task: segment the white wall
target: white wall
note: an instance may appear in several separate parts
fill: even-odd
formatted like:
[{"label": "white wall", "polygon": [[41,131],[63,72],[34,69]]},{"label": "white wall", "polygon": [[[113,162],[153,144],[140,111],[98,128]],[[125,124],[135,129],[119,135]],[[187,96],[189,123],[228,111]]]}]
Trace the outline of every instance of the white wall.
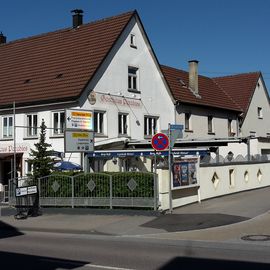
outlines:
[{"label": "white wall", "polygon": [[[202,200],[248,190],[265,187],[270,185],[270,168],[269,163],[245,164],[229,165],[200,167],[198,175],[200,186],[199,188],[200,198]],[[172,191],[173,197],[173,207],[176,208],[191,203],[198,202],[198,197],[197,188],[189,188],[185,189],[177,190]],[[168,209],[168,195],[165,199],[163,194],[159,197],[163,198],[162,202],[161,209]],[[231,182],[230,179],[230,170],[233,172]],[[213,177],[216,173],[217,178],[214,182]],[[164,191],[160,190],[161,194]]]},{"label": "white wall", "polygon": [[[255,131],[257,136],[263,137],[267,137],[267,133],[269,133],[270,135],[270,120],[269,122],[270,108],[267,93],[267,89],[265,89],[264,85],[261,79],[261,77],[258,81],[259,85],[257,85],[253,96],[247,113],[244,121],[241,128],[241,136],[250,136],[250,131]],[[258,118],[258,114],[257,112],[258,107],[262,108],[263,117],[262,119]]]},{"label": "white wall", "polygon": [[[212,108],[203,107],[188,105],[180,104],[177,108],[177,114],[176,118],[178,124],[183,124],[185,129],[185,113],[191,113],[190,122],[192,132],[184,132],[183,137],[185,139],[200,139],[223,138],[228,138],[228,119],[232,119],[232,125],[233,131],[237,133],[237,114],[224,110],[219,110]],[[213,116],[213,134],[208,134],[208,116]]]},{"label": "white wall", "polygon": [[[174,122],[175,115],[173,102],[165,86],[157,64],[154,60],[150,46],[146,42],[145,38],[138,23],[133,19],[128,26],[105,61],[101,67],[99,72],[92,81],[88,87],[88,91],[81,99],[83,109],[92,110],[105,110],[107,118],[106,124],[107,128],[106,138],[97,138],[96,141],[104,141],[108,138],[118,138],[118,112],[129,113],[129,137],[132,139],[144,140],[144,115],[149,115],[159,117],[158,126],[158,130],[167,129],[169,122]],[[140,93],[133,93],[128,91],[128,66],[138,67],[139,71],[139,76],[138,80]],[[97,95],[97,100],[95,105],[90,105],[86,97],[92,89]],[[130,47],[130,33],[135,33],[137,49]],[[126,105],[127,100],[131,105]],[[113,98],[115,103],[109,100]]]}]

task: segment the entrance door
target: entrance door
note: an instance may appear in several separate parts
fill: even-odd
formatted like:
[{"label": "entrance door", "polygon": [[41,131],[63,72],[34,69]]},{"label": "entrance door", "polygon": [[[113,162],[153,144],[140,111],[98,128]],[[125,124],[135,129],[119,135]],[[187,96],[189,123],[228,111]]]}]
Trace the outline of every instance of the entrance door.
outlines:
[{"label": "entrance door", "polygon": [[3,160],[2,163],[2,184],[4,185],[8,185],[8,180],[12,178],[13,176],[12,171],[13,173],[13,164],[12,160]]}]

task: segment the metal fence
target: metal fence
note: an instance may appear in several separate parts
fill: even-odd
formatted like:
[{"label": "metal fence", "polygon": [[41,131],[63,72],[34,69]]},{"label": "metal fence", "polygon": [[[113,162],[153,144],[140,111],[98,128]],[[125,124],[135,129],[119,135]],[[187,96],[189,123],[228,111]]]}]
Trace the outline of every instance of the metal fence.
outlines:
[{"label": "metal fence", "polygon": [[[82,174],[74,176],[60,175],[51,175],[38,179],[38,181],[34,182],[30,179],[20,184],[22,185],[37,185],[39,192],[39,200],[40,206],[50,206],[91,207],[108,207],[112,209],[114,207],[144,207],[157,209],[157,176],[151,173],[129,172],[124,173],[116,173],[112,174],[100,173],[96,173]],[[15,192],[14,181],[10,181],[10,200],[11,204],[14,203]]]}]

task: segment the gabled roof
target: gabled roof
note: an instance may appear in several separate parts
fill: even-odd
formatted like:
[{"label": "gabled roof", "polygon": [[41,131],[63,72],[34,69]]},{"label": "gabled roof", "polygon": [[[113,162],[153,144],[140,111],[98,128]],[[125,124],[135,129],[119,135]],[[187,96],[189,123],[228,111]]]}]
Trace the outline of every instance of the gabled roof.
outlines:
[{"label": "gabled roof", "polygon": [[261,73],[259,72],[254,72],[252,73],[246,73],[228,76],[222,77],[213,78],[213,82],[214,80],[227,94],[231,96],[234,100],[240,107],[243,112],[246,113],[248,109],[255,90],[256,86],[261,75]]},{"label": "gabled roof", "polygon": [[204,76],[198,76],[199,92],[199,96],[197,96],[192,92],[188,86],[189,84],[189,76],[188,72],[170,67],[162,65],[161,68],[165,78],[170,88],[172,93],[175,100],[180,102],[217,108],[230,110],[239,112],[242,111],[240,107],[231,96],[212,79]]},{"label": "gabled roof", "polygon": [[36,36],[15,41],[0,45],[0,106],[11,104],[15,101],[18,104],[28,104],[39,102],[59,101],[70,100],[78,98],[105,58],[130,20],[136,14],[136,10],[127,13],[90,23],[81,25],[77,28],[69,28]]}]

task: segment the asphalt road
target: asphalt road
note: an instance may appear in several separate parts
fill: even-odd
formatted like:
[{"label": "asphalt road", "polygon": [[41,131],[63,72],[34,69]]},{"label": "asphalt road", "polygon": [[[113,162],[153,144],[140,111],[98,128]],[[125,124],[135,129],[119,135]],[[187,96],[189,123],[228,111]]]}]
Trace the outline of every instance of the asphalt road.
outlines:
[{"label": "asphalt road", "polygon": [[236,244],[192,241],[177,241],[150,239],[143,239],[135,237],[84,235],[74,234],[29,232],[25,234],[17,234],[15,229],[14,236],[10,235],[0,238],[0,261],[1,269],[47,269],[49,270],[60,269],[140,269],[144,270],[159,269],[163,270],[172,269],[194,269],[198,268],[207,269],[229,269],[229,267],[238,267],[242,269],[270,269],[270,249],[264,246],[252,245],[248,245],[240,246]]}]

